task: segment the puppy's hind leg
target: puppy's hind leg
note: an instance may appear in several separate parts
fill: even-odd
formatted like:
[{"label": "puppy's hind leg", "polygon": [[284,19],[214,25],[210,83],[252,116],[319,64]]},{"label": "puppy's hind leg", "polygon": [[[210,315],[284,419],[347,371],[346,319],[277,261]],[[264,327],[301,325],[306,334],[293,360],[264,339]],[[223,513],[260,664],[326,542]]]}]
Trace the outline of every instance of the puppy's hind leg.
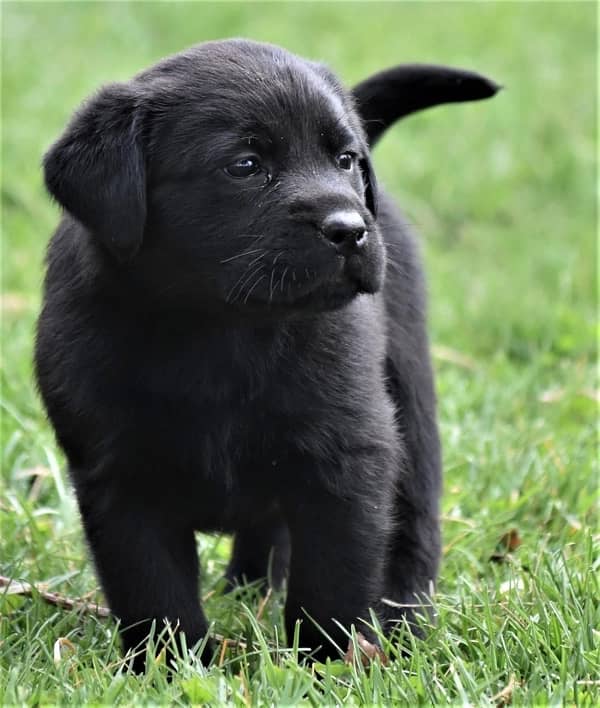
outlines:
[{"label": "puppy's hind leg", "polygon": [[277,509],[271,509],[262,515],[257,515],[250,522],[239,527],[235,534],[232,555],[225,576],[228,582],[229,589],[242,584],[257,581],[266,581],[271,588],[280,589],[287,576],[290,556],[290,541],[288,528]]}]

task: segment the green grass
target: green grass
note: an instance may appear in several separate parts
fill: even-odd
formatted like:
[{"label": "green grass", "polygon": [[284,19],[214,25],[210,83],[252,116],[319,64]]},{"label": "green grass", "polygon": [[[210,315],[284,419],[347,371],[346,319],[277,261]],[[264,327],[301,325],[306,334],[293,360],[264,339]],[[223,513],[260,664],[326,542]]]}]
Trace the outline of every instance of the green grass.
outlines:
[{"label": "green grass", "polygon": [[[141,678],[123,671],[113,622],[58,609],[35,597],[0,597],[0,700],[3,704],[124,703],[265,705],[487,703],[510,683],[513,704],[600,704],[598,549],[595,241],[596,231],[596,8],[593,3],[213,4],[181,3],[3,3],[3,81],[2,420],[1,575],[46,585],[70,597],[101,596],[83,543],[75,506],[57,449],[32,383],[31,356],[34,321],[39,308],[43,250],[59,214],[41,188],[40,154],[58,134],[74,106],[102,82],[123,79],[166,54],[207,38],[240,35],[276,42],[302,54],[327,61],[349,83],[399,61],[432,61],[475,68],[508,88],[490,102],[439,108],[407,120],[388,134],[374,156],[380,179],[398,198],[421,233],[430,282],[431,316],[445,461],[445,492],[443,501],[444,559],[436,601],[439,618],[424,641],[414,641],[406,654],[367,671],[337,663],[319,667],[303,660],[282,635],[282,597],[271,597],[257,621],[260,600],[252,589],[224,597],[218,588],[229,548],[229,540],[200,536],[198,542],[206,578],[203,589],[215,632],[247,645],[229,645],[208,669],[184,657],[177,677],[168,684],[164,665],[155,662]],[[523,543],[502,563],[490,563],[501,536],[516,528]],[[53,647],[61,636],[72,643],[55,665]]]}]

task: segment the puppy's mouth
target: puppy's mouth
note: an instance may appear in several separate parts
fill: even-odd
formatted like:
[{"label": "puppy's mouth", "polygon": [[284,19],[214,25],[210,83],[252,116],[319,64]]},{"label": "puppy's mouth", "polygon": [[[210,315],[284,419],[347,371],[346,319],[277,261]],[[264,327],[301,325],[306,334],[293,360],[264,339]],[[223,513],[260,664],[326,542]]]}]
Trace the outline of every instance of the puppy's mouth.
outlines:
[{"label": "puppy's mouth", "polygon": [[342,261],[341,267],[340,280],[348,282],[355,285],[357,293],[367,293],[372,294],[378,291],[380,287],[380,283],[378,278],[374,278],[372,273],[368,272],[366,265],[363,259],[355,254],[348,257],[338,256]]},{"label": "puppy's mouth", "polygon": [[376,292],[378,288],[366,270],[365,264],[361,258],[355,255],[347,256],[337,255],[336,260],[336,269],[334,274],[319,281],[309,292],[327,292],[332,298],[335,294],[343,297]]},{"label": "puppy's mouth", "polygon": [[278,311],[321,311],[337,309],[347,304],[358,295],[376,293],[382,287],[384,255],[383,248],[378,240],[362,252],[344,255],[329,250],[325,251],[316,249],[311,253],[283,251],[272,258],[265,257],[265,267],[257,271],[256,278],[248,280],[246,285],[228,302],[238,308]]}]

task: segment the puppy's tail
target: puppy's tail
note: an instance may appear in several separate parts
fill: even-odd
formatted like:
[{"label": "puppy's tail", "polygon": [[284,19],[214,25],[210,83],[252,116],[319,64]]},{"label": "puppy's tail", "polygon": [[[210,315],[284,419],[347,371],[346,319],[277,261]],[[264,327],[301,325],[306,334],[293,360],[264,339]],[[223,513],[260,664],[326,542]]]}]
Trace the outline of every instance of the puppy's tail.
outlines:
[{"label": "puppy's tail", "polygon": [[405,116],[426,108],[441,104],[485,99],[494,96],[502,86],[479,74],[469,71],[441,66],[420,64],[406,64],[388,69],[374,75],[354,87],[353,92],[359,112],[363,120],[369,144],[372,147],[388,128],[397,120]]}]

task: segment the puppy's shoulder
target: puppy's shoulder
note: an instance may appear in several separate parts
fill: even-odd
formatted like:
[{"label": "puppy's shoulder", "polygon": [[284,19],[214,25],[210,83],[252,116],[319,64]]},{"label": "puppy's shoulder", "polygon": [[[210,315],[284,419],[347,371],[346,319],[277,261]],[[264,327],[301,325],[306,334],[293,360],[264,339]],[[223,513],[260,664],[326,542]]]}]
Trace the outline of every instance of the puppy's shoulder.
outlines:
[{"label": "puppy's shoulder", "polygon": [[83,290],[87,290],[100,273],[102,256],[88,231],[81,223],[65,212],[57,228],[49,242],[46,254],[46,260],[47,268],[45,280],[45,290],[44,294],[46,302],[61,295],[68,301],[76,303]]},{"label": "puppy's shoulder", "polygon": [[409,321],[415,318],[422,321],[425,317],[426,303],[426,286],[420,242],[416,232],[408,220],[390,197],[382,191],[380,198],[378,222],[386,249],[386,272],[383,293],[387,315],[397,322]]}]

